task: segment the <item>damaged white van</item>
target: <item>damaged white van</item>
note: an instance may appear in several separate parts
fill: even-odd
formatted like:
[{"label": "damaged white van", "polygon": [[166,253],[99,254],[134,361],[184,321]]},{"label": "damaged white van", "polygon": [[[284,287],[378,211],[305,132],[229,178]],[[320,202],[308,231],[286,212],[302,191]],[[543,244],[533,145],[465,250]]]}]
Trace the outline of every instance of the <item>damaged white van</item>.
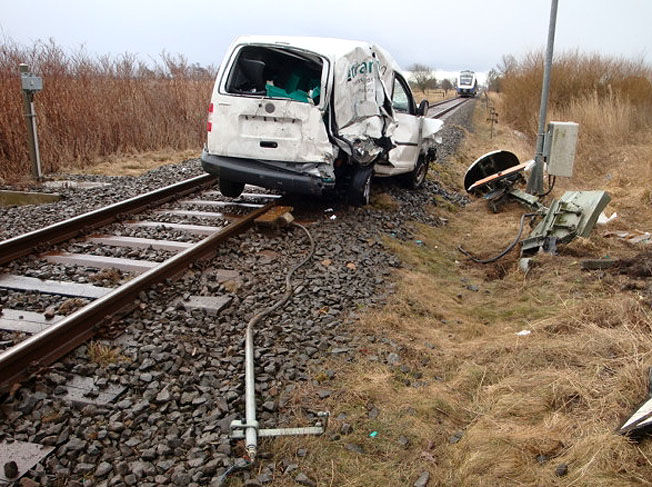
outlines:
[{"label": "damaged white van", "polygon": [[220,190],[225,196],[238,197],[247,183],[288,192],[320,195],[338,188],[352,204],[361,205],[368,203],[371,176],[401,176],[411,188],[419,188],[425,179],[429,164],[435,157],[435,138],[443,123],[439,120],[427,118],[428,104],[425,100],[417,107],[409,87],[398,66],[388,53],[376,45],[364,42],[322,38],[248,36],[238,38],[231,46],[218,72],[209,107],[207,144],[202,152],[201,159],[204,170],[218,177]]}]

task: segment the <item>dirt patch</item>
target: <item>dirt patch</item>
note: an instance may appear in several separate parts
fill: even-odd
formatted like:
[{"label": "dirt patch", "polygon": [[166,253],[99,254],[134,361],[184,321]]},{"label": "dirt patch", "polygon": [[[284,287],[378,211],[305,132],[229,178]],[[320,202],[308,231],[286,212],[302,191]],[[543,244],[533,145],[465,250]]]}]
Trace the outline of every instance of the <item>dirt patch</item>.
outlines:
[{"label": "dirt patch", "polygon": [[632,258],[620,259],[614,268],[619,272],[633,278],[648,278],[652,277],[652,249],[641,252]]}]

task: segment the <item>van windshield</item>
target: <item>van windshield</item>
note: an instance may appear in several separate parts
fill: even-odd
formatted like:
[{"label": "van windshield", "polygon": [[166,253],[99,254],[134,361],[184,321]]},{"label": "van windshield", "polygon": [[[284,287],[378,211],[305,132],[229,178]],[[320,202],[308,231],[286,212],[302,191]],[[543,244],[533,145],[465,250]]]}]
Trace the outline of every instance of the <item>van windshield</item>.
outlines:
[{"label": "van windshield", "polygon": [[230,71],[226,85],[226,92],[236,94],[245,94],[275,98],[285,98],[318,105],[320,101],[323,62],[317,55],[313,56],[286,48],[282,48],[255,46],[245,46],[240,51]]}]

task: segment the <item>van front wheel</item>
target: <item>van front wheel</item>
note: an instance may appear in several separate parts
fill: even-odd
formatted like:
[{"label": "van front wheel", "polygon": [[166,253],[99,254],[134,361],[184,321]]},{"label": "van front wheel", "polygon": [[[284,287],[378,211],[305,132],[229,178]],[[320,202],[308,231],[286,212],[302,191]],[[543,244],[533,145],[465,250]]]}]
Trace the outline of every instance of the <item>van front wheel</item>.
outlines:
[{"label": "van front wheel", "polygon": [[219,179],[219,189],[222,194],[227,197],[236,198],[241,195],[244,189],[245,184],[224,179]]},{"label": "van front wheel", "polygon": [[422,186],[425,181],[426,177],[429,167],[429,162],[424,155],[420,156],[414,169],[410,172],[404,175],[404,181],[406,185],[409,189],[418,189]]},{"label": "van front wheel", "polygon": [[356,169],[352,176],[348,193],[348,202],[355,206],[363,206],[369,204],[370,198],[370,189],[373,167],[361,167]]}]

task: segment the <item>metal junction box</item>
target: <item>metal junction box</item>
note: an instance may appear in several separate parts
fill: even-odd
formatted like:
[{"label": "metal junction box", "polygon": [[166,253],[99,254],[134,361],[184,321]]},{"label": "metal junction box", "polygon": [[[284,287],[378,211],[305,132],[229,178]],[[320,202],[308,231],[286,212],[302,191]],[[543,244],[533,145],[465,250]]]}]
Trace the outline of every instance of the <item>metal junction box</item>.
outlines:
[{"label": "metal junction box", "polygon": [[42,78],[34,75],[30,73],[22,73],[21,78],[21,86],[22,90],[28,92],[35,93],[43,89],[43,85]]},{"label": "metal junction box", "polygon": [[544,157],[548,164],[547,171],[549,175],[564,177],[572,177],[573,167],[577,141],[578,137],[579,124],[572,122],[550,122],[547,129],[544,146]]}]

